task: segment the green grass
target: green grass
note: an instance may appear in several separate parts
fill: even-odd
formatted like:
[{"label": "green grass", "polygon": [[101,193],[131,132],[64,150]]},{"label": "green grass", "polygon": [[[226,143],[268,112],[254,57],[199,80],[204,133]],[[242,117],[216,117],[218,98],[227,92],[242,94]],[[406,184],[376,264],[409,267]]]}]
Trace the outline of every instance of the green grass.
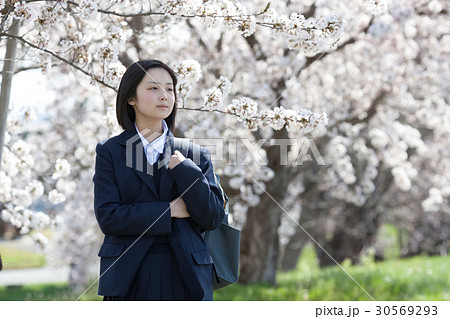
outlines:
[{"label": "green grass", "polygon": [[3,265],[3,269],[12,269],[29,268],[42,267],[45,265],[46,261],[45,255],[37,253],[5,246],[0,248],[0,253],[2,257]]},{"label": "green grass", "polygon": [[376,263],[370,258],[366,258],[362,265],[351,266],[349,262],[345,262],[341,265],[358,283],[354,282],[338,265],[321,269],[317,266],[314,250],[309,246],[302,253],[296,270],[278,275],[278,282],[276,286],[271,286],[267,284],[242,285],[236,284],[217,291],[215,295],[215,300],[329,300],[351,301],[356,300],[372,300],[369,294],[376,300],[382,301],[395,300],[450,300],[450,278],[447,273],[450,268],[450,257],[432,257],[420,256],[408,259],[399,259]]},{"label": "green grass", "polygon": [[99,301],[103,299],[96,294],[97,290],[97,285],[95,285],[85,293],[84,292],[76,293],[71,290],[66,283],[60,283],[56,284],[42,284],[28,285],[17,287],[0,287],[0,301],[49,301],[53,300],[66,301],[76,301],[78,298],[83,301]]},{"label": "green grass", "polygon": [[382,224],[378,232],[377,240],[384,248],[383,256],[385,260],[396,259],[400,257],[401,245],[399,238],[399,230],[394,225],[390,224]]},{"label": "green grass", "polygon": [[[336,266],[320,269],[317,264],[315,253],[311,245],[303,250],[296,270],[278,274],[278,282],[275,287],[264,283],[248,285],[235,284],[222,289],[215,292],[214,300],[360,300],[371,300],[368,293],[376,300],[382,301],[389,300],[450,300],[450,278],[447,273],[450,268],[450,257],[432,257],[420,256],[408,259],[399,259],[376,263],[369,257],[363,259],[363,265],[350,266],[350,262],[344,262],[342,267],[367,291],[368,295],[340,268]],[[36,285],[10,288],[0,287],[0,300],[76,300],[81,294],[72,293],[65,284],[56,285]],[[82,296],[81,300],[102,300],[96,295],[97,285],[93,285],[86,294]]]}]

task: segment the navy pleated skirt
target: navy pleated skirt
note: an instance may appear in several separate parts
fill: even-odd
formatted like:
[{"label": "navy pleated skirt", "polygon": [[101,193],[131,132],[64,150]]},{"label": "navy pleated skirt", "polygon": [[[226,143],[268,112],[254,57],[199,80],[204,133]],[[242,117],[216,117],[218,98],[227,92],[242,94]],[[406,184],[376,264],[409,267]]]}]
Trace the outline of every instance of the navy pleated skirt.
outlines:
[{"label": "navy pleated skirt", "polygon": [[145,256],[130,286],[128,293],[124,296],[104,296],[104,301],[135,300],[192,300],[188,290],[184,283],[176,263],[173,252],[168,242],[166,243],[154,243]]}]

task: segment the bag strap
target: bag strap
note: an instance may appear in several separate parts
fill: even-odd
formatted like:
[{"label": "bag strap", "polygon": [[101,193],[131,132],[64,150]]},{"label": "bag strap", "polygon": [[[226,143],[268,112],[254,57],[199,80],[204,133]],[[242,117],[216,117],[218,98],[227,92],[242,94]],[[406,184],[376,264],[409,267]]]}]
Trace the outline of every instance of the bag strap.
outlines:
[{"label": "bag strap", "polygon": [[223,222],[228,225],[229,225],[228,221],[229,207],[228,198],[223,189],[220,183],[220,179],[218,175],[214,173],[215,180],[221,193],[224,204],[224,206],[225,216]]},{"label": "bag strap", "polygon": [[189,139],[185,139],[176,137],[174,139],[174,147],[175,149],[180,151],[187,159],[188,157],[189,149],[189,145],[191,141]]}]

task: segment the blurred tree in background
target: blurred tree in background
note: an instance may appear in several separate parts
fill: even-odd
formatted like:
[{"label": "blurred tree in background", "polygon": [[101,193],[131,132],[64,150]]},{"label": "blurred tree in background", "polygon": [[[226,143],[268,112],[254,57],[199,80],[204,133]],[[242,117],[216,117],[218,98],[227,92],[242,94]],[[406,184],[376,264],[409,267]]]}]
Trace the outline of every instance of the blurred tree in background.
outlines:
[{"label": "blurred tree in background", "polygon": [[[96,265],[100,234],[94,218],[92,177],[96,143],[120,132],[115,117],[115,89],[125,68],[138,59],[160,59],[170,64],[179,74],[179,108],[176,135],[190,137],[212,149],[215,168],[230,199],[233,224],[242,229],[241,258],[241,283],[276,282],[276,269],[293,269],[306,242],[314,239],[321,266],[330,265],[348,258],[355,262],[369,249],[376,249],[376,255],[382,258],[384,245],[376,238],[381,225],[389,222],[398,228],[403,257],[422,253],[447,254],[449,245],[449,136],[450,18],[443,0],[385,1],[360,0],[344,1],[291,1],[271,3],[264,1],[118,1],[0,1],[2,52],[13,42],[18,47],[14,57],[4,61],[4,75],[10,67],[6,61],[15,61],[14,78],[42,70],[48,89],[56,93],[51,103],[30,105],[13,111],[6,122],[0,176],[0,202],[4,207],[1,217],[26,233],[52,226],[61,228],[48,247],[49,255],[72,266],[71,281],[74,286],[83,287]],[[37,233],[35,240],[44,245],[47,239]]]}]

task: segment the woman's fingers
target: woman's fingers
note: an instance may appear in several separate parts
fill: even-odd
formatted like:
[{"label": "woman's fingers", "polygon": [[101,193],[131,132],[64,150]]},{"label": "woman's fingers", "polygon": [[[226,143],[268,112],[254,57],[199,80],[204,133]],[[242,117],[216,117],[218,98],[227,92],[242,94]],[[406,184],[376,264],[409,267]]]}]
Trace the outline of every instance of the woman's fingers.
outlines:
[{"label": "woman's fingers", "polygon": [[179,197],[170,202],[171,212],[171,217],[180,218],[185,218],[190,217],[189,213],[188,212],[185,203],[181,197]]},{"label": "woman's fingers", "polygon": [[177,149],[172,156],[168,164],[169,169],[173,169],[175,167],[180,163],[186,159],[184,155],[180,152]]}]

